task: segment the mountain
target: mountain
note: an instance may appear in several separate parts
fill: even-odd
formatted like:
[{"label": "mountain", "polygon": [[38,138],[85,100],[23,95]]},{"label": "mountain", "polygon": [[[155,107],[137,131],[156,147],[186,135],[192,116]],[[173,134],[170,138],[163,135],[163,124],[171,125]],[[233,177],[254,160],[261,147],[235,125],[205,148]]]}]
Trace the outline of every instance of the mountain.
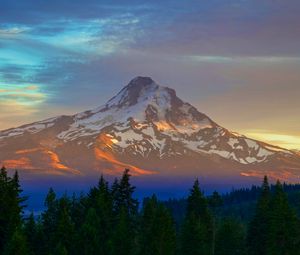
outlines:
[{"label": "mountain", "polygon": [[131,169],[133,175],[182,176],[196,176],[238,178],[260,177],[266,174],[272,178],[277,178],[287,181],[298,181],[300,169],[300,157],[298,153],[249,138],[230,131],[222,127],[188,103],[181,100],[173,89],[161,86],[148,77],[136,77],[115,96],[102,106],[97,108],[69,116],[61,116],[6,130],[0,132],[0,163],[11,169],[18,169],[31,175],[40,174],[83,176],[98,176],[100,172],[111,175],[118,175],[125,167]]}]

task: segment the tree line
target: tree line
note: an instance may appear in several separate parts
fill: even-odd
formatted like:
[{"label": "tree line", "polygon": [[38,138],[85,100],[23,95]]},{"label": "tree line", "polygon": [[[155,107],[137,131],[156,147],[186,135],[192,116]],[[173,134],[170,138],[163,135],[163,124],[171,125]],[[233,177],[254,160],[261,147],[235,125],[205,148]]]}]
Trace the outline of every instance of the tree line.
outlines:
[{"label": "tree line", "polygon": [[175,221],[172,212],[167,204],[158,200],[155,195],[145,199],[140,208],[138,200],[134,198],[135,187],[130,183],[130,174],[127,168],[120,179],[116,179],[111,185],[101,176],[97,185],[91,188],[86,194],[58,197],[51,187],[45,199],[45,209],[37,218],[32,214],[25,218],[23,211],[26,201],[22,194],[17,172],[10,178],[4,167],[0,171],[0,255],[127,255],[278,255],[295,255],[300,254],[300,232],[299,217],[289,202],[282,184],[278,181],[274,188],[270,188],[267,177],[265,177],[256,201],[255,208],[249,221],[245,222],[241,221],[236,217],[224,217],[220,212],[224,204],[224,198],[217,191],[207,197],[200,188],[199,180],[195,181],[185,202],[184,215],[182,221]]}]

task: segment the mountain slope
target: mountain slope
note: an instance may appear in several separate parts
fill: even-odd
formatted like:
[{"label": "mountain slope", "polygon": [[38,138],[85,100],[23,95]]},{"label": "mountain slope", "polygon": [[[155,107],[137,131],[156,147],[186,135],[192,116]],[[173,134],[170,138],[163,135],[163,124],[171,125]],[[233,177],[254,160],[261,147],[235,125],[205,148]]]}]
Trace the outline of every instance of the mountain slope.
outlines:
[{"label": "mountain slope", "polygon": [[18,168],[30,173],[49,174],[94,175],[102,172],[114,175],[118,174],[126,167],[130,167],[134,175],[170,175],[175,176],[196,175],[220,177],[247,177],[251,176],[258,177],[267,174],[272,177],[296,182],[300,168],[300,157],[297,153],[248,138],[229,131],[216,123],[204,114],[199,112],[196,108],[178,98],[174,90],[157,84],[149,77],[136,77],[114,97],[101,107],[70,116],[61,116],[0,132],[0,164],[4,164],[9,168]]}]

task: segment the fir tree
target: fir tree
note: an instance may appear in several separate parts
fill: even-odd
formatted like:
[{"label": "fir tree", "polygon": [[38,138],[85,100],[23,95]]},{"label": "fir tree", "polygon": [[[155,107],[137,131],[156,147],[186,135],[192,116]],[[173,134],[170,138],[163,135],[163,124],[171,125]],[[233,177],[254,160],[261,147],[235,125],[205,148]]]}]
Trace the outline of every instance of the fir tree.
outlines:
[{"label": "fir tree", "polygon": [[88,211],[86,218],[83,225],[82,226],[80,232],[80,247],[79,247],[81,251],[80,254],[85,255],[95,254],[93,255],[101,254],[108,254],[106,253],[102,253],[101,250],[101,246],[105,244],[104,243],[100,241],[100,233],[102,230],[98,227],[99,225],[99,219],[94,208],[90,208]]},{"label": "fir tree", "polygon": [[8,176],[5,168],[3,167],[0,171],[0,252],[3,251],[5,245],[10,241],[12,237],[16,232],[16,230],[22,227],[22,217],[24,205],[26,198],[21,196],[22,191],[20,187],[18,174],[16,171],[12,178]]},{"label": "fir tree", "polygon": [[221,222],[217,232],[216,241],[216,245],[215,254],[218,255],[242,255],[246,254],[245,237],[245,230],[242,224],[239,222],[231,218],[227,218],[229,219],[223,219]]},{"label": "fir tree", "polygon": [[190,192],[187,203],[187,208],[186,217],[182,227],[181,238],[181,253],[187,255],[210,255],[212,251],[212,240],[213,236],[212,223],[212,217],[210,213],[208,208],[207,201],[200,189],[198,180],[196,180]]},{"label": "fir tree", "polygon": [[215,253],[216,234],[216,221],[218,210],[222,205],[223,203],[222,197],[220,195],[217,191],[214,191],[212,195],[209,197],[208,201],[209,205],[212,210],[213,214],[212,225],[213,223],[213,230],[212,247],[212,255],[216,254]]},{"label": "fir tree", "polygon": [[[40,217],[35,223],[36,235],[35,241],[36,241],[34,249],[36,255],[49,255],[49,246],[50,246],[48,242],[49,242],[48,236],[45,233],[43,223]],[[30,241],[29,243],[29,249],[30,247]],[[30,240],[29,238],[28,240]]]},{"label": "fir tree", "polygon": [[65,196],[58,200],[58,211],[57,224],[54,235],[54,242],[55,244],[60,243],[62,247],[66,249],[68,253],[73,254],[75,243],[74,245],[75,236],[74,225],[71,218],[70,213],[70,200]]},{"label": "fir tree", "polygon": [[102,175],[101,177],[98,184],[98,194],[97,194],[94,206],[96,212],[98,217],[98,225],[97,225],[100,231],[99,234],[99,242],[102,244],[99,250],[100,254],[108,254],[110,249],[109,246],[109,241],[112,235],[113,211],[113,205],[112,196],[109,190],[109,188],[108,184],[103,177]]},{"label": "fir tree", "polygon": [[35,222],[33,213],[32,212],[26,221],[24,227],[24,232],[27,239],[28,247],[29,254],[32,255],[36,254],[35,250],[38,245],[39,239],[38,241],[37,231],[37,227]]},{"label": "fir tree", "polygon": [[61,243],[63,242],[58,242],[60,243],[56,244],[54,251],[51,255],[66,255],[71,254],[67,251],[66,247]]},{"label": "fir tree", "polygon": [[114,230],[112,236],[111,242],[112,246],[113,254],[132,254],[135,240],[136,228],[136,220],[138,209],[138,200],[133,198],[133,194],[136,188],[130,184],[130,178],[129,169],[126,168],[120,181],[115,181],[112,187],[111,193],[112,195],[112,203],[114,215]]},{"label": "fir tree", "polygon": [[2,252],[8,236],[8,230],[9,226],[8,222],[9,212],[9,207],[7,202],[8,192],[8,178],[6,170],[3,166],[0,170],[0,209],[1,207],[0,214],[0,254]]},{"label": "fir tree", "polygon": [[74,223],[75,230],[79,230],[84,222],[87,211],[90,206],[91,208],[91,205],[89,201],[89,198],[87,197],[82,193],[81,192],[78,198],[74,193],[72,196],[70,204],[70,211],[71,217]]},{"label": "fir tree", "polygon": [[223,200],[220,194],[216,191],[213,192],[213,193],[208,199],[209,206],[215,211],[223,205]]},{"label": "fir tree", "polygon": [[45,205],[46,209],[42,214],[42,234],[45,239],[44,245],[45,243],[44,250],[41,252],[45,253],[48,252],[52,250],[53,251],[54,246],[55,233],[58,221],[58,204],[54,190],[50,188],[45,200]]},{"label": "fir tree", "polygon": [[119,188],[119,182],[118,178],[115,178],[112,185],[111,186],[111,191],[110,191],[112,198],[115,198],[117,195]]},{"label": "fir tree", "polygon": [[141,228],[139,234],[139,254],[148,255],[156,254],[159,255],[170,255],[175,254],[176,246],[176,234],[174,225],[173,220],[169,212],[162,204],[158,202],[156,197],[152,196],[145,204],[143,210],[141,222]]},{"label": "fir tree", "polygon": [[128,255],[133,254],[134,246],[134,238],[135,240],[134,232],[131,226],[129,218],[126,210],[123,206],[117,217],[117,221],[115,226],[114,227],[114,231],[112,236],[111,245],[111,250],[113,255]]},{"label": "fir tree", "polygon": [[112,191],[114,202],[114,211],[118,214],[120,211],[125,209],[127,214],[129,217],[133,216],[133,217],[137,214],[138,204],[138,200],[133,198],[133,194],[135,190],[135,187],[130,184],[130,179],[131,175],[129,173],[129,169],[125,169],[125,170],[121,179],[119,183],[117,182],[114,183]]},{"label": "fir tree", "polygon": [[283,190],[283,188],[279,181],[278,181],[275,188],[275,192],[271,201],[271,215],[269,232],[268,249],[268,255],[280,255],[291,254],[295,255],[300,254],[300,242],[299,221],[295,212],[290,206],[286,195]]},{"label": "fir tree", "polygon": [[18,172],[16,171],[13,176],[13,178],[9,178],[8,181],[8,186],[7,203],[9,207],[9,219],[8,217],[9,225],[9,235],[10,235],[15,232],[17,228],[21,227],[22,223],[22,216],[24,207],[24,202],[25,202],[27,198],[21,196],[22,190],[19,183],[19,179]]},{"label": "fir tree", "polygon": [[250,223],[248,233],[248,238],[247,236],[249,255],[266,255],[267,253],[269,243],[270,225],[270,189],[267,177],[265,176],[262,184],[260,197],[257,203],[255,213],[253,218]]},{"label": "fir tree", "polygon": [[6,244],[6,246],[3,254],[6,255],[28,255],[30,254],[28,249],[26,239],[24,234],[19,228],[15,230],[11,238]]}]

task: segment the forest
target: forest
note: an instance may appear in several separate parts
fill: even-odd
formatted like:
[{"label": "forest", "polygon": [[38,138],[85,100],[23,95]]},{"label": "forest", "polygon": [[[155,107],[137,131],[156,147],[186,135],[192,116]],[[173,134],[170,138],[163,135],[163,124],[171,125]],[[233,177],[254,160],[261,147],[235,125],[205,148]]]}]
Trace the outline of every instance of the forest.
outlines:
[{"label": "forest", "polygon": [[17,172],[12,176],[8,175],[7,170],[3,167],[0,172],[0,255],[7,255],[186,255],[295,255],[300,254],[300,221],[299,217],[300,185],[281,184],[278,180],[275,185],[270,185],[265,175],[261,187],[254,186],[247,189],[234,190],[225,194],[220,194],[216,191],[207,197],[200,187],[199,182],[196,178],[187,198],[161,201],[154,195],[144,199],[141,203],[134,197],[135,188],[131,183],[130,171],[126,169],[121,177],[110,184],[101,176],[97,185],[84,194],[70,196],[66,195],[58,197],[51,187],[45,199],[45,210],[39,215],[24,215],[27,197],[22,196],[22,190]]}]

